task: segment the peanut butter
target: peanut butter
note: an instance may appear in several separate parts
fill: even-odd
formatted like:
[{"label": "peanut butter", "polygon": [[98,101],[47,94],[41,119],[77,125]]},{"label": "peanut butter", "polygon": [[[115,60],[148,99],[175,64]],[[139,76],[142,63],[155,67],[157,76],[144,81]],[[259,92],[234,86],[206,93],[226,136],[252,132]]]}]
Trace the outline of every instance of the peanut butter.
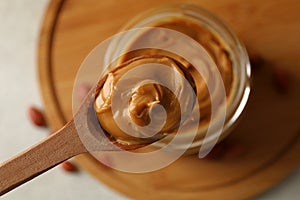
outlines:
[{"label": "peanut butter", "polygon": [[[209,94],[207,87],[200,74],[191,64],[181,57],[165,51],[157,49],[144,49],[131,52],[122,57],[120,65],[116,68],[109,72],[103,85],[98,85],[94,108],[102,128],[114,138],[121,143],[130,144],[149,143],[159,139],[166,135],[175,133],[179,126],[182,125],[188,127],[194,121],[188,117],[194,112],[198,112],[200,108],[201,118],[199,128],[209,123],[211,115],[211,102],[210,97],[215,98],[218,94],[218,88],[215,89],[213,94]],[[209,29],[194,22],[186,19],[174,19],[164,21],[153,26],[172,29],[187,35],[201,44],[207,51],[213,59],[221,75],[225,88],[227,98],[230,94],[233,80],[233,75],[232,64],[229,53],[220,38]],[[125,95],[130,95],[130,99],[128,103],[128,110],[115,114],[120,116],[113,116],[111,105],[113,96],[116,91],[115,85],[126,72],[143,64],[150,64],[152,63],[161,64],[168,67],[181,76],[188,80],[196,94],[199,107],[195,108],[195,102],[190,96],[186,95],[186,87],[184,82],[175,75],[166,76],[162,75],[158,72],[152,72],[158,80],[168,81],[173,83],[175,88],[175,93],[166,87],[144,80],[129,80],[125,83],[133,86]],[[147,132],[139,132],[133,136],[126,134],[115,122],[114,118],[119,117],[125,119],[129,124],[133,123],[141,127],[149,125],[151,121],[160,119],[160,106],[162,106],[167,117],[163,127],[154,136],[148,137]],[[213,69],[210,69],[210,66],[206,66],[208,70],[205,75],[209,77],[209,81],[215,81]],[[184,106],[179,104],[178,98],[184,102]],[[140,40],[137,39],[136,44]],[[149,116],[157,116],[152,118]]]}]

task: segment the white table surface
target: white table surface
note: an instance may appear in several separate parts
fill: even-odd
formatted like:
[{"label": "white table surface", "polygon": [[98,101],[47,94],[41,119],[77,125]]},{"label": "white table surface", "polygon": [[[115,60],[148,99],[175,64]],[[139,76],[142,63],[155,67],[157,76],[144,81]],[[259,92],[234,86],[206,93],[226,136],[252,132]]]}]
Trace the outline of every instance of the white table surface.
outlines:
[{"label": "white table surface", "polygon": [[[28,105],[34,104],[41,108],[42,104],[39,89],[39,85],[37,77],[37,62],[36,64],[38,38],[42,17],[49,0],[0,0],[0,103],[0,163],[44,138],[47,134],[47,129],[38,128],[33,126],[28,119],[27,112]],[[83,171],[78,174],[72,174],[64,172],[59,166],[1,197],[1,199],[6,200],[20,200],[27,199],[31,200],[40,199],[46,200],[61,199],[125,199],[127,198],[113,191]],[[299,169],[274,188],[261,195],[257,200],[268,199],[276,200],[289,199],[287,200],[300,199],[300,169]]]}]

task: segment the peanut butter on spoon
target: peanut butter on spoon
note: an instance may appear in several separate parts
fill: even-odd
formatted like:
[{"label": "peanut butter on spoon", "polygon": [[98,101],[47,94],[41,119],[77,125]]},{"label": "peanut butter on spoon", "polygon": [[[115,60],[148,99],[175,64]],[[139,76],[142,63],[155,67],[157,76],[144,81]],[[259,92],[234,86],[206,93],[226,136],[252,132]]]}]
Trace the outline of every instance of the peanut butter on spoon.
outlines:
[{"label": "peanut butter on spoon", "polygon": [[[102,128],[115,138],[119,143],[128,144],[151,143],[163,137],[168,134],[172,133],[179,127],[181,120],[181,115],[186,116],[192,111],[193,106],[193,102],[186,93],[183,80],[178,75],[185,77],[181,67],[169,57],[156,55],[157,56],[143,56],[136,58],[124,63],[109,73],[103,85],[99,87],[94,106],[97,116]],[[144,64],[160,64],[168,67],[175,73],[168,76],[166,76],[158,71],[145,72],[148,73],[152,73],[156,81],[173,82],[172,84],[175,89],[175,95],[169,88],[157,83],[153,83],[153,80],[138,79],[138,75],[133,78],[123,80],[124,84],[119,85],[125,85],[131,90],[126,90],[122,95],[130,96],[127,108],[118,112],[113,114],[111,106],[114,93],[117,93],[115,86],[121,77],[128,71]],[[166,112],[166,119],[163,127],[154,135],[150,137],[147,135],[147,131],[142,131],[143,128],[151,123],[155,126],[162,120],[162,112]],[[133,127],[135,136],[129,135],[119,128],[114,118],[125,118],[127,123],[131,124],[135,123],[138,127]],[[177,98],[182,98],[187,105],[180,105],[184,108],[181,108]],[[117,99],[116,102],[118,107],[118,101],[122,101],[122,99]],[[187,113],[181,113],[181,109],[185,111]],[[159,108],[162,106],[164,111]],[[153,130],[157,128],[152,126]],[[155,117],[150,118],[151,115]]]}]

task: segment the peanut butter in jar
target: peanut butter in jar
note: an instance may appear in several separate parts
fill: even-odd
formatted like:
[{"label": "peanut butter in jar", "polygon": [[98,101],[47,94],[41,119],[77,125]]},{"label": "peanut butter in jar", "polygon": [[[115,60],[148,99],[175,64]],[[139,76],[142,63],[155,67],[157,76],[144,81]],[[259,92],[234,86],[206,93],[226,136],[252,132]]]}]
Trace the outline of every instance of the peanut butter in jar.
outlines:
[{"label": "peanut butter in jar", "polygon": [[[111,44],[107,52],[107,63],[112,63],[104,84],[98,86],[94,107],[99,121],[103,129],[119,142],[129,144],[152,142],[158,140],[153,146],[161,147],[166,144],[181,130],[182,142],[175,146],[174,150],[186,147],[185,138],[191,136],[190,129],[196,127],[197,131],[193,142],[188,148],[188,153],[194,153],[198,151],[200,146],[213,140],[219,141],[226,136],[238,119],[247,101],[250,89],[250,67],[248,57],[244,47],[233,33],[219,20],[210,13],[193,5],[180,4],[153,9],[144,13],[127,24],[122,30],[134,30],[121,40]],[[112,108],[112,98],[120,90],[115,86],[119,81],[123,82],[120,87],[127,87],[120,95],[115,102],[124,105],[125,109],[115,112]],[[218,121],[221,115],[215,113],[223,113],[224,119],[221,134],[208,134],[210,125]],[[151,68],[134,72],[134,78],[121,79],[128,73],[141,66]],[[129,126],[128,130],[121,128],[122,124],[115,122],[118,117],[124,126]],[[165,66],[171,73],[163,72],[159,67]],[[201,47],[199,51],[193,50],[196,44]],[[194,93],[194,96],[189,95],[191,89]],[[123,96],[127,98],[124,104]],[[142,72],[147,75],[143,78]],[[171,89],[162,84],[168,85]],[[158,122],[163,119],[163,123]],[[163,84],[155,83],[157,81]]]}]

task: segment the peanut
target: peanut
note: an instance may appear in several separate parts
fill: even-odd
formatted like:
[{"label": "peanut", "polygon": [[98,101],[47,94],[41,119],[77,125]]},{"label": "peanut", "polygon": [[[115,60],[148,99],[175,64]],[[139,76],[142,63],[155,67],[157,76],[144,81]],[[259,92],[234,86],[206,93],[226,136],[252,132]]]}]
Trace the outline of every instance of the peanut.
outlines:
[{"label": "peanut", "polygon": [[37,126],[42,127],[46,127],[46,122],[43,114],[40,110],[33,106],[30,106],[28,110],[28,114],[32,123]]}]

